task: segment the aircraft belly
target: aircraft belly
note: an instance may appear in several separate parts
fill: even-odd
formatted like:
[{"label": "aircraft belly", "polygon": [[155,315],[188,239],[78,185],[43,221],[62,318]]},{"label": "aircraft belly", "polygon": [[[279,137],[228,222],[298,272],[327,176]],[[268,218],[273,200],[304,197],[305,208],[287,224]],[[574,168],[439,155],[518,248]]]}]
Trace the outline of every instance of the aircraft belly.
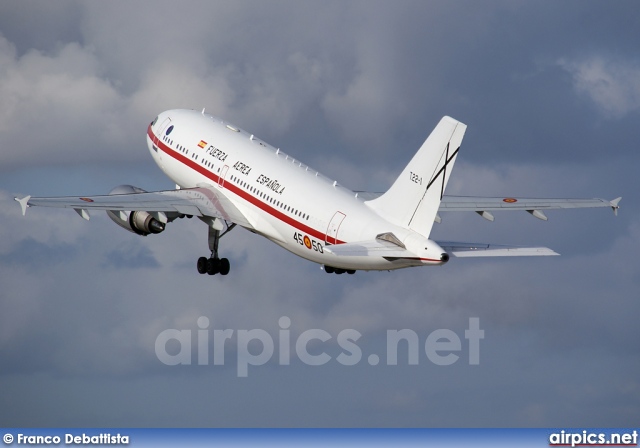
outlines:
[{"label": "aircraft belly", "polygon": [[257,212],[246,207],[244,207],[243,212],[252,226],[254,232],[280,245],[287,243],[284,236],[277,227],[277,220],[273,220],[270,216]]},{"label": "aircraft belly", "polygon": [[397,260],[391,261],[387,260],[382,257],[375,257],[370,256],[366,257],[347,257],[341,258],[336,257],[328,258],[323,261],[323,264],[336,268],[347,269],[371,271],[389,271],[408,267],[423,266],[425,265],[421,262],[416,260]]},{"label": "aircraft belly", "polygon": [[288,251],[302,258],[319,264],[331,266],[335,268],[362,270],[392,270],[415,266],[424,266],[425,262],[416,258],[388,259],[381,256],[361,256],[339,257],[328,252],[322,241],[321,249],[317,250],[313,247],[309,248],[304,244],[299,244],[293,237],[294,234],[299,232],[294,227],[284,224],[287,229],[282,232],[286,235],[291,234],[289,238],[282,241],[271,238],[267,235],[264,236]]},{"label": "aircraft belly", "polygon": [[196,178],[204,177],[196,173],[190,168],[181,162],[171,157],[165,157],[166,160],[160,167],[167,176],[175,183],[183,188],[192,188],[196,187],[198,183],[203,181]]}]

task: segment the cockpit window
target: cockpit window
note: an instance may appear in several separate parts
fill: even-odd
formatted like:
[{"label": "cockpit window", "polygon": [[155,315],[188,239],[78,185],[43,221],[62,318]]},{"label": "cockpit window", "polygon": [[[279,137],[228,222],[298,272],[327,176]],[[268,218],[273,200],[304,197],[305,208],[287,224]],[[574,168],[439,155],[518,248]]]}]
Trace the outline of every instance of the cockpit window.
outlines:
[{"label": "cockpit window", "polygon": [[151,125],[152,127],[155,126],[156,123],[159,117],[157,115],[153,121],[152,121]]},{"label": "cockpit window", "polygon": [[173,125],[172,125],[168,127],[165,133],[166,136],[167,134],[167,136],[173,131],[174,127]]}]

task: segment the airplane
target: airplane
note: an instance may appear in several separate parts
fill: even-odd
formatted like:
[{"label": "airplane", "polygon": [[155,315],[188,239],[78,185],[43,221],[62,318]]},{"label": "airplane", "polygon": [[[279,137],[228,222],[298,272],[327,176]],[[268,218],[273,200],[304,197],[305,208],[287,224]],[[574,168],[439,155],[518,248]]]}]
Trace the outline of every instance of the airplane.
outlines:
[{"label": "airplane", "polygon": [[559,255],[547,247],[527,247],[461,242],[435,241],[429,238],[434,222],[441,222],[441,212],[472,211],[491,221],[495,211],[526,211],[536,218],[547,220],[544,211],[554,209],[611,207],[617,215],[620,199],[548,199],[509,197],[448,196],[444,194],[467,126],[448,116],[443,117],[411,160],[388,190],[381,194],[352,191],[237,126],[204,111],[177,109],[160,113],[147,128],[146,143],[157,166],[176,184],[175,190],[149,192],[130,185],[119,185],[107,195],[68,197],[17,197],[24,216],[30,206],[71,208],[88,221],[91,211],[102,210],[120,227],[142,236],[161,233],[168,223],[180,218],[196,216],[208,226],[208,243],[210,256],[197,259],[197,270],[200,274],[227,275],[231,269],[229,259],[219,257],[219,240],[237,225],[264,237],[294,254],[319,264],[326,273],[352,274],[358,271],[388,271],[415,266],[439,266],[448,262],[451,257],[526,256]]}]

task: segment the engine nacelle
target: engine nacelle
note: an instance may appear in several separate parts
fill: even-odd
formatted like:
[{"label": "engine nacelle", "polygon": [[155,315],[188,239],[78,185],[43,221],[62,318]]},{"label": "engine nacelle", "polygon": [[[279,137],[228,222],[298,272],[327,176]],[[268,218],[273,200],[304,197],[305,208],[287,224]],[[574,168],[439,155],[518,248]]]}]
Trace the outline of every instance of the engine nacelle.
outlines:
[{"label": "engine nacelle", "polygon": [[[133,233],[145,236],[151,234],[157,234],[162,232],[165,228],[165,223],[161,222],[146,211],[132,211],[108,210],[107,213],[110,219],[123,228]],[[112,195],[138,193],[145,193],[146,191],[137,187],[129,185],[120,185],[112,190],[109,194]]]}]

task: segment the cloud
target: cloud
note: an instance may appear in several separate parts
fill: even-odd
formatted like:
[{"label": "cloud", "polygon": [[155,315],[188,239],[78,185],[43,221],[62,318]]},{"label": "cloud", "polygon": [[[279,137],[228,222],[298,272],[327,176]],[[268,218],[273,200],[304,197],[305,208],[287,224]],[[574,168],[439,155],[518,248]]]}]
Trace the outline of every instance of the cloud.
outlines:
[{"label": "cloud", "polygon": [[590,98],[602,111],[606,115],[612,118],[619,118],[637,111],[640,107],[640,64],[632,60],[617,60],[613,58],[606,58],[599,56],[595,56],[582,60],[574,60],[560,59],[557,64],[572,76],[574,86],[577,92]]},{"label": "cloud", "polygon": [[[637,291],[638,222],[636,178],[638,127],[627,125],[638,109],[634,45],[638,26],[617,19],[631,16],[632,6],[560,5],[552,13],[526,3],[489,2],[477,7],[469,4],[304,2],[154,3],[120,1],[104,3],[57,2],[39,10],[30,2],[0,4],[0,286],[0,378],[5,421],[18,426],[136,425],[323,426],[633,425],[638,415]],[[221,251],[233,263],[230,276],[199,276],[195,269],[196,258],[208,254],[206,227],[196,219],[172,222],[164,233],[143,238],[121,230],[101,213],[84,222],[73,211],[32,208],[24,218],[9,192],[33,184],[43,192],[111,186],[120,183],[171,185],[153,168],[144,146],[144,129],[159,111],[174,107],[204,108],[256,134],[349,187],[382,190],[392,182],[444,113],[463,120],[470,126],[447,193],[500,195],[625,197],[616,220],[608,210],[551,212],[545,224],[525,213],[497,214],[493,224],[473,214],[447,214],[433,232],[435,238],[549,245],[563,253],[558,259],[452,260],[446,267],[341,276],[329,275],[258,236],[237,228],[221,241]],[[164,366],[154,355],[154,340],[168,328],[196,330],[199,316],[208,316],[212,329],[264,329],[277,337],[281,315],[290,317],[292,335],[317,327],[335,333],[350,327],[362,332],[363,363],[351,368],[334,364],[314,369],[295,361],[285,367],[272,362],[236,379],[233,343],[227,366]],[[368,366],[366,356],[384,350],[386,330],[410,328],[421,336],[444,326],[460,333],[475,315],[486,332],[480,366]],[[576,98],[576,91],[614,120],[596,121]],[[603,48],[619,52],[613,60],[565,55],[596,54]],[[325,345],[328,354],[340,351],[334,338]],[[577,14],[586,19],[579,27],[566,26]],[[554,61],[555,70],[540,69],[540,61]]]},{"label": "cloud", "polygon": [[133,247],[130,245],[125,245],[106,253],[106,265],[118,268],[127,269],[150,268],[154,268],[160,266],[157,260],[153,256],[149,249],[144,247]]},{"label": "cloud", "polygon": [[[123,384],[132,384],[144,378],[144,388],[187,387],[183,378],[205,391],[215,387],[217,400],[240,401],[248,388],[262,390],[268,382],[275,395],[303,397],[325,410],[296,417],[296,399],[281,400],[281,410],[267,421],[277,425],[374,425],[415,426],[424,421],[469,424],[551,424],[558,419],[574,424],[604,416],[600,403],[605,393],[592,393],[590,400],[570,398],[588,392],[590,383],[609,382],[609,373],[593,368],[584,381],[562,390],[574,368],[594,356],[622,366],[620,371],[633,372],[633,342],[638,337],[632,318],[637,273],[630,258],[639,244],[637,224],[631,224],[616,241],[607,240],[604,248],[581,256],[566,255],[559,260],[485,260],[473,263],[453,259],[445,268],[335,276],[327,275],[310,263],[297,263],[294,256],[239,228],[223,239],[221,251],[232,260],[232,271],[228,278],[201,276],[195,272],[195,258],[206,254],[206,227],[195,220],[177,220],[162,234],[144,238],[123,231],[100,213],[87,223],[70,211],[31,209],[25,218],[6,192],[0,205],[0,220],[16,230],[1,240],[8,244],[0,261],[2,322],[0,336],[4,381],[20,371],[24,381],[33,381],[53,391],[81,380],[105,388],[116,377]],[[264,329],[277,338],[279,317],[289,316],[293,338],[309,328],[322,328],[334,336],[322,349],[336,356],[335,334],[350,327],[362,332],[363,365],[352,368],[332,364],[315,369],[296,362],[281,368],[274,363],[252,370],[245,384],[234,378],[235,346],[228,347],[228,365],[186,368],[161,366],[154,354],[155,337],[168,328],[196,330],[198,316],[208,316],[212,329]],[[413,329],[421,339],[437,328],[450,328],[462,335],[470,317],[478,316],[486,333],[479,370],[461,365],[442,372],[424,360],[419,366],[371,367],[366,364],[368,353],[381,353],[387,329]],[[470,166],[462,169],[474,186],[488,179],[497,187],[535,173],[506,167],[507,178]],[[216,422],[245,425],[268,422],[258,415],[273,401],[264,394],[252,400],[256,410],[235,421],[221,414]],[[11,263],[10,254],[23,250],[36,235],[47,263]],[[616,404],[625,400],[610,387],[607,411],[618,416],[605,421],[628,421],[630,413]],[[482,399],[481,389],[499,399],[491,419],[472,404]],[[554,410],[557,394],[591,409],[567,407],[570,417],[564,420]],[[201,394],[189,394],[190,402],[208,416],[220,413],[202,400]],[[77,421],[86,405],[68,403],[66,422]],[[173,424],[205,423],[199,414],[173,417]],[[69,241],[74,257],[56,257],[59,241]],[[321,390],[345,390],[340,394],[318,394],[306,386],[311,377]],[[467,216],[463,229],[473,229],[484,222],[476,216]],[[341,411],[333,406],[345,398],[371,406],[350,405]],[[620,381],[632,389],[639,387],[633,377],[621,374]],[[157,415],[147,421],[153,424],[170,424],[165,416]],[[109,418],[101,412],[86,422],[99,422]],[[514,218],[500,216],[506,232]],[[54,417],[43,412],[37,421],[48,422]],[[429,403],[439,403],[440,413],[435,416]],[[123,397],[124,388],[112,388],[112,394]],[[169,407],[179,399],[163,395]],[[142,270],[126,266],[151,262]],[[37,231],[45,217],[49,225]],[[444,390],[448,405],[440,400]],[[469,408],[461,415],[459,405]],[[36,373],[44,378],[29,380]],[[210,384],[220,380],[225,387]],[[538,223],[527,215],[526,222]]]},{"label": "cloud", "polygon": [[[129,128],[122,116],[124,100],[109,82],[99,76],[99,63],[95,55],[90,50],[75,43],[67,43],[50,56],[34,50],[18,57],[14,48],[7,40],[0,36],[0,57],[3,61],[0,77],[0,94],[4,98],[0,107],[0,130],[6,150],[1,152],[0,161],[4,169],[28,162],[42,164],[60,162],[77,163],[89,160],[109,158],[126,148]],[[99,151],[106,147],[112,148],[116,151]]]}]

